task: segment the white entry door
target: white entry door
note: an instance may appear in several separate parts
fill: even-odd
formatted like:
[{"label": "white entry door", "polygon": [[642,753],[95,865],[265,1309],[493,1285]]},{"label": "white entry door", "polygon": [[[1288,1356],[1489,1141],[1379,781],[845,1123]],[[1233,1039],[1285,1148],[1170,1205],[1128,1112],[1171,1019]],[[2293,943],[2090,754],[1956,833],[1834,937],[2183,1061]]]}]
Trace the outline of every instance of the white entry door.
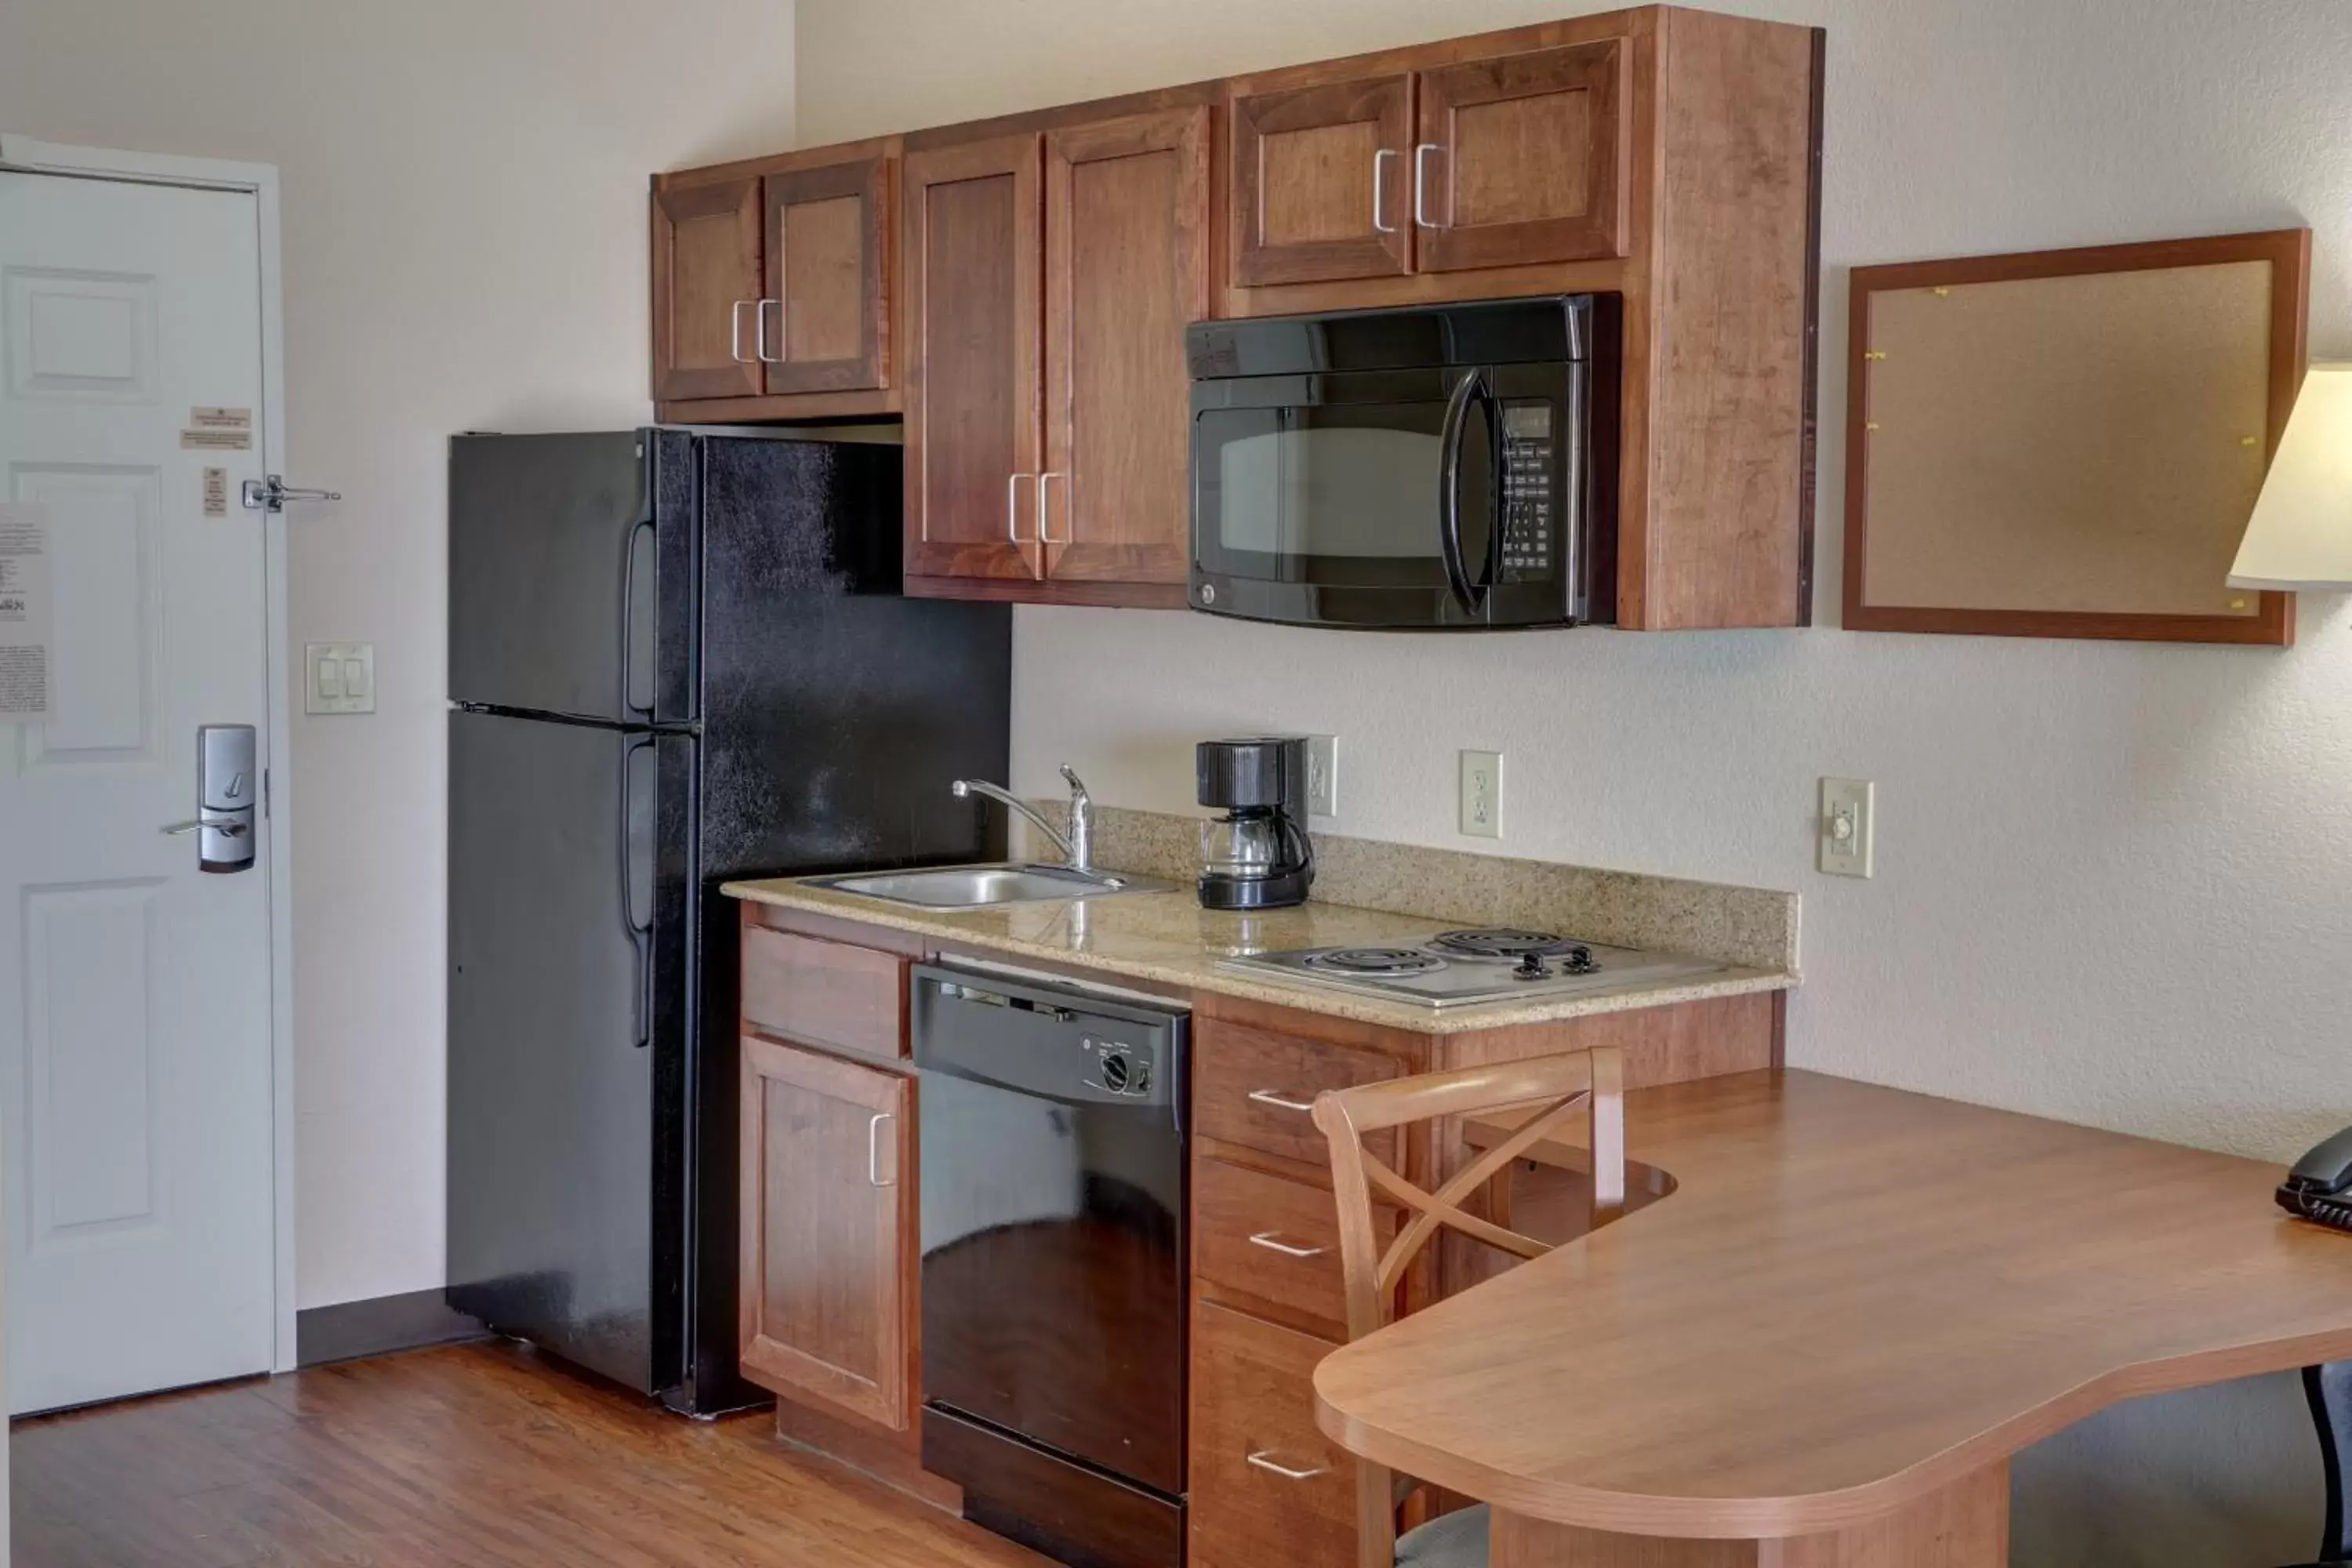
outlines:
[{"label": "white entry door", "polygon": [[[8,1402],[19,1414],[268,1370],[273,1353],[273,1123],[268,834],[257,831],[255,868],[229,875],[200,870],[198,839],[161,831],[197,814],[197,730],[205,724],[250,724],[269,754],[264,518],[240,504],[240,482],[263,474],[261,282],[256,196],[241,193],[0,172],[0,500],[46,509],[54,602],[48,718],[0,725],[0,1181],[5,1197]],[[234,409],[252,413],[250,448],[223,450],[183,431],[235,427]]]}]

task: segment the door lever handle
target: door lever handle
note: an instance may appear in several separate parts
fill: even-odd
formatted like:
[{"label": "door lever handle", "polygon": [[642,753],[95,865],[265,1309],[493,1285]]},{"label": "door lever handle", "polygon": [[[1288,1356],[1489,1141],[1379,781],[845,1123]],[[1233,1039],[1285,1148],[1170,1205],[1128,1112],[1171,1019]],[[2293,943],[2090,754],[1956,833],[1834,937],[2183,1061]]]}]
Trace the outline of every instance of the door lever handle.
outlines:
[{"label": "door lever handle", "polygon": [[209,829],[229,838],[246,837],[250,831],[249,826],[244,823],[230,821],[211,821],[196,819],[166,826],[158,830],[164,836],[182,836],[205,829]]}]

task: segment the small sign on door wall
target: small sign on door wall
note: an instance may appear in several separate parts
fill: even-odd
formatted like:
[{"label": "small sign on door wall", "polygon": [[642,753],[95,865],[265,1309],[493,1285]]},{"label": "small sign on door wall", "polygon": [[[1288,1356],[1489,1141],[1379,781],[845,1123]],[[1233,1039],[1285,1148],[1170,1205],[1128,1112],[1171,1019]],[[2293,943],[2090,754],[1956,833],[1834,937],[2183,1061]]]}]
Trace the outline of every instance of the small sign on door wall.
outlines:
[{"label": "small sign on door wall", "polygon": [[228,475],[226,468],[208,467],[203,469],[203,515],[207,518],[226,518],[228,508]]},{"label": "small sign on door wall", "polygon": [[187,426],[181,431],[180,443],[183,449],[213,450],[250,450],[252,444],[252,411],[248,408],[205,405],[192,406]]},{"label": "small sign on door wall", "polygon": [[0,722],[44,719],[49,712],[49,663],[52,612],[50,558],[48,554],[49,522],[47,507],[23,503],[0,503]]}]

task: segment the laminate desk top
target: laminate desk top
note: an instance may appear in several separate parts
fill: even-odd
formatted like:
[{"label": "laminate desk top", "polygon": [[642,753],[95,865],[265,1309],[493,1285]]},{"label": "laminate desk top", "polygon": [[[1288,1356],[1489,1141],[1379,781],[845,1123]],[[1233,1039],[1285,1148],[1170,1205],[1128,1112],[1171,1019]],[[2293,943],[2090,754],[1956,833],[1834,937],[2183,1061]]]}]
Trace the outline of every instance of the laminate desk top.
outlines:
[{"label": "laminate desk top", "polygon": [[1331,1353],[1315,1373],[1318,1423],[1336,1442],[1404,1473],[1535,1519],[1621,1534],[1758,1540],[1846,1529],[1908,1507],[2098,1409],[2128,1397],[2352,1356],[2352,1237],[2286,1218],[2272,1203],[2278,1166],[1803,1072],[1753,1072],[1629,1094],[1627,1151],[1675,1176],[1678,1190],[1650,1206]]}]

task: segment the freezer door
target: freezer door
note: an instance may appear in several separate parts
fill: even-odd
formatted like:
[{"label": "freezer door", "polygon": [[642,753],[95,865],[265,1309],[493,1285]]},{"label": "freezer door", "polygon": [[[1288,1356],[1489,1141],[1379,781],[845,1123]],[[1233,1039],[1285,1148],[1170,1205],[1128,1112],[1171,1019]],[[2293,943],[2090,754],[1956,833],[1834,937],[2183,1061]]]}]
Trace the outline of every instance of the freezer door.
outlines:
[{"label": "freezer door", "polygon": [[691,740],[460,710],[450,715],[447,1241],[448,1301],[499,1331],[530,1340],[606,1376],[651,1394],[677,1379],[683,1331],[683,1078],[691,989],[680,895],[691,847]]},{"label": "freezer door", "polygon": [[900,596],[901,449],[891,445],[705,437],[702,478],[705,575],[702,638],[704,751],[702,874],[708,879],[986,858],[1002,848],[1002,816],[984,802],[952,795],[954,779],[1006,777],[1011,649],[1010,606]]},{"label": "freezer door", "polygon": [[451,443],[449,511],[450,596],[449,696],[463,703],[628,723],[685,722],[695,718],[696,478],[691,437],[647,430],[601,434],[457,437]]}]

